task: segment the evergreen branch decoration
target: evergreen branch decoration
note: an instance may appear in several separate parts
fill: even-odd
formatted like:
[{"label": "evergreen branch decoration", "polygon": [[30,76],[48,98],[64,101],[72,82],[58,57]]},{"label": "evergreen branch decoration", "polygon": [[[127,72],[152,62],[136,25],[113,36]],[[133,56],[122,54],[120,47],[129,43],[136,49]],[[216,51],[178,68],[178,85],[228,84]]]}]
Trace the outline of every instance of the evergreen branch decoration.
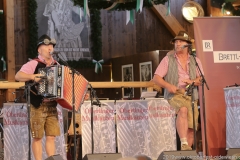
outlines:
[{"label": "evergreen branch decoration", "polygon": [[[5,28],[4,15],[2,14],[0,14],[0,58],[3,57],[5,58],[6,56],[6,51],[5,36]],[[0,71],[4,70],[3,69],[3,63],[4,62],[0,61]]]},{"label": "evergreen branch decoration", "polygon": [[[109,1],[103,0],[90,0],[89,2],[88,0],[88,5],[89,9],[104,9],[110,7],[114,2],[118,2],[118,0],[114,1],[114,0]],[[119,3],[119,6],[114,10],[131,10],[136,8],[136,0],[126,0],[125,3]],[[152,7],[154,3],[156,5],[160,4],[164,4],[169,0],[152,0],[154,1],[148,0],[144,0],[143,3],[143,7]],[[74,4],[79,4],[77,5],[83,6],[84,2],[84,0],[73,0]]]},{"label": "evergreen branch decoration", "polygon": [[37,3],[36,0],[30,0],[26,1],[28,2],[28,24],[29,36],[28,49],[27,47],[28,57],[31,58],[35,58],[37,55],[37,48],[38,32],[38,26],[36,18]]},{"label": "evergreen branch decoration", "polygon": [[101,36],[102,27],[100,14],[100,10],[96,9],[91,9],[90,12],[90,16],[91,16],[90,20],[91,28],[92,30],[90,40],[91,38],[92,45],[91,50],[93,54],[93,59],[98,60],[102,59],[102,41]]},{"label": "evergreen branch decoration", "polygon": [[[90,35],[91,43],[91,51],[93,58],[93,59],[98,60],[102,59],[102,46],[101,33],[102,29],[100,13],[100,9],[107,8],[113,4],[115,2],[111,1],[108,1],[92,0],[88,2],[88,4],[90,11],[91,37]],[[33,58],[37,56],[37,51],[36,49],[38,37],[38,27],[37,23],[36,18],[37,3],[36,0],[28,0],[28,9],[29,17],[28,15],[29,29],[29,39],[28,54],[29,58]],[[81,59],[78,61],[68,61],[68,63],[71,67],[80,69],[81,68],[92,68],[95,66],[92,62],[92,60],[85,59]],[[115,9],[120,10],[131,10],[136,8],[136,1],[134,0],[129,1],[131,2],[124,3],[120,3],[119,6]],[[152,7],[153,4],[163,4],[169,0],[144,0],[143,5],[143,7]],[[84,0],[73,0],[74,4],[75,5],[84,6]]]}]

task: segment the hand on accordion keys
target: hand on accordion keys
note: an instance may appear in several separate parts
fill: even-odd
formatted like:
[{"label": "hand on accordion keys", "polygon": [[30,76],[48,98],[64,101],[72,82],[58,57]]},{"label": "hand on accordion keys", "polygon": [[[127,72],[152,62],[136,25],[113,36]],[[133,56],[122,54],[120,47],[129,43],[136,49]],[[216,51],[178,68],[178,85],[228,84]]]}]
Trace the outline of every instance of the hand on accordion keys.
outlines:
[{"label": "hand on accordion keys", "polygon": [[34,81],[37,82],[38,82],[43,79],[47,79],[47,76],[45,76],[41,74],[34,74]]},{"label": "hand on accordion keys", "polygon": [[36,78],[47,79],[47,76],[36,76]]}]

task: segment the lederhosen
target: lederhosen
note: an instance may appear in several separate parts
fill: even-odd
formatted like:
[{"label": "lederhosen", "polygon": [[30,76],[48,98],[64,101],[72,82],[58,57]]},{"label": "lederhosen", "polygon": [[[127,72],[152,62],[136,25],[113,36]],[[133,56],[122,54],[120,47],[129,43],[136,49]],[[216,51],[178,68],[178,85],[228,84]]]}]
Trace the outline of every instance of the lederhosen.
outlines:
[{"label": "lederhosen", "polygon": [[[181,91],[177,91],[175,94],[169,93],[165,88],[164,97],[164,98],[168,100],[169,104],[174,108],[175,108],[176,113],[178,112],[181,107],[187,107],[188,109],[188,126],[189,128],[193,128],[193,118],[192,109],[191,96],[185,95]],[[168,67],[168,72],[166,76],[164,77],[167,82],[176,86],[178,86],[178,67],[176,57],[175,59],[174,54],[172,54],[168,56],[169,60]],[[198,118],[198,109],[197,107],[198,93],[196,85],[193,90],[194,98],[194,105],[195,123],[195,127],[197,126]],[[191,55],[190,57],[190,62],[189,66],[190,74],[190,79],[195,79],[196,77],[196,67],[194,59]]]}]

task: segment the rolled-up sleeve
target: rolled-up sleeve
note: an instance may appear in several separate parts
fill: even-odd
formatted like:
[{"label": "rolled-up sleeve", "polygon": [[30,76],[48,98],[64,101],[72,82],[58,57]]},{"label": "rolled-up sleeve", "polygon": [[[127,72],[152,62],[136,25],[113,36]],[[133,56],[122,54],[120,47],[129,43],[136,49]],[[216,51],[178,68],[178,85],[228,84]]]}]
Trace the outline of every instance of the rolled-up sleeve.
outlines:
[{"label": "rolled-up sleeve", "polygon": [[159,76],[163,78],[167,73],[168,71],[168,56],[165,56],[160,63],[157,68],[154,74]]},{"label": "rolled-up sleeve", "polygon": [[21,67],[20,71],[21,71],[27,74],[34,74],[36,67],[38,63],[38,62],[34,60],[32,60],[28,62]]}]

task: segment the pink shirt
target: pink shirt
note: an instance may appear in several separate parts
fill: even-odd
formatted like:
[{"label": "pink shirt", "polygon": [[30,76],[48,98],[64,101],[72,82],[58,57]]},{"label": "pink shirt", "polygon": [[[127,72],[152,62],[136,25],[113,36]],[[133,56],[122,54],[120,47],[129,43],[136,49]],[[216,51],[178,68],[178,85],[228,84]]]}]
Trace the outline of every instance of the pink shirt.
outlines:
[{"label": "pink shirt", "polygon": [[[28,62],[21,67],[20,71],[21,71],[27,74],[34,74],[34,72],[38,63],[38,61],[34,60],[32,60]],[[39,60],[43,62],[44,64],[45,62],[45,60],[41,57],[43,56],[38,55]],[[52,57],[52,61],[51,63],[52,65],[55,61]]]},{"label": "pink shirt", "polygon": [[[178,82],[178,86],[176,86],[180,88],[184,88],[186,87],[186,83],[183,82],[184,79],[190,79],[189,70],[189,65],[187,65],[187,71],[185,71],[181,65],[181,64],[175,52],[174,56],[177,60],[178,70],[178,78],[179,76]],[[165,56],[160,63],[157,68],[154,74],[158,75],[163,78],[167,73],[168,71],[168,63],[169,61],[168,56]],[[199,59],[196,56],[196,60],[199,66],[202,73],[203,74],[204,74],[203,71],[202,65]],[[200,75],[199,71],[198,70],[196,66],[196,74],[198,78]],[[190,56],[189,54],[187,63],[189,64],[190,62]]]}]

